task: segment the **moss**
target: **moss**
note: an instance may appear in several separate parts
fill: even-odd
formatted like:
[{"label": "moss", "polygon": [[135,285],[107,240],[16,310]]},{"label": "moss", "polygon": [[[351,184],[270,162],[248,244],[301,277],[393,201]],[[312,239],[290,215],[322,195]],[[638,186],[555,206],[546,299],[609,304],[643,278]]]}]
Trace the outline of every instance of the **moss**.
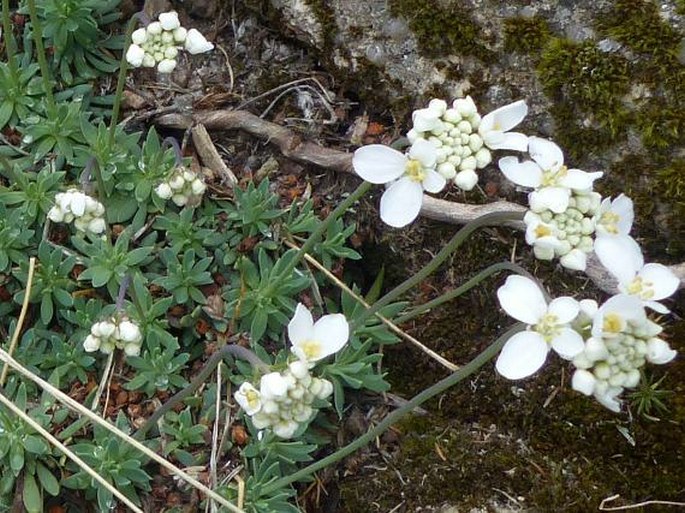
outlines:
[{"label": "moss", "polygon": [[532,17],[521,17],[509,18],[504,21],[504,49],[509,52],[532,53],[537,53],[546,46],[551,37],[551,33],[548,22],[542,16],[534,16]]},{"label": "moss", "polygon": [[629,62],[617,55],[602,53],[592,42],[578,43],[565,39],[558,38],[552,40],[544,50],[536,69],[545,92],[555,103],[551,113],[556,121],[557,138],[567,151],[576,157],[590,150],[598,150],[616,142],[624,135],[626,123],[630,115],[621,99],[629,91],[631,71]]},{"label": "moss", "polygon": [[670,147],[677,144],[682,144],[683,136],[685,132],[685,106],[675,105],[663,98],[649,102],[639,113],[637,119],[637,124],[642,136],[642,140],[646,147],[656,149],[662,149]]},{"label": "moss", "polygon": [[323,44],[322,49],[325,54],[333,50],[335,43],[335,37],[338,31],[334,10],[326,0],[304,0],[305,4],[311,7],[313,12],[321,26],[322,30]]},{"label": "moss", "polygon": [[453,55],[467,55],[476,57],[482,61],[489,63],[494,61],[496,55],[483,44],[484,36],[481,27],[473,21],[468,8],[459,5],[455,2],[451,2],[447,5],[436,0],[389,0],[390,11],[393,16],[405,18],[418,41],[420,54],[430,58],[438,58]]},{"label": "moss", "polygon": [[676,0],[676,12],[681,15],[685,15],[685,0]]}]

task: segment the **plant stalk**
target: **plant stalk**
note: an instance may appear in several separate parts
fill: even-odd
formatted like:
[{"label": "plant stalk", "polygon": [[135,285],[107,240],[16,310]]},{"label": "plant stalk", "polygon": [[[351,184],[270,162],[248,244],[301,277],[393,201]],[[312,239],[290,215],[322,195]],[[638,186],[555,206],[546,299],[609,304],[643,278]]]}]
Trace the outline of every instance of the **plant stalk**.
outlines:
[{"label": "plant stalk", "polygon": [[530,273],[520,266],[509,262],[501,262],[492,265],[481,271],[465,283],[453,290],[449,291],[434,299],[416,307],[410,311],[396,318],[395,323],[400,324],[406,322],[415,318],[423,313],[464,294],[487,278],[503,270],[508,270],[523,276],[535,279]]},{"label": "plant stalk", "polygon": [[133,434],[133,438],[140,441],[148,431],[157,424],[158,420],[161,418],[177,404],[186,398],[201,386],[206,381],[217,366],[226,356],[231,355],[249,362],[255,368],[266,371],[269,367],[257,355],[247,348],[232,344],[223,347],[212,355],[202,369],[187,386],[170,398],[148,418],[144,424]]},{"label": "plant stalk", "polygon": [[407,291],[424,281],[477,229],[487,225],[500,224],[505,221],[522,219],[524,213],[518,212],[496,212],[487,214],[472,221],[461,228],[424,268],[389,292],[353,321],[351,331],[363,325],[368,318],[374,315]]},{"label": "plant stalk", "polygon": [[32,34],[36,48],[36,52],[41,72],[42,80],[45,91],[45,97],[49,119],[57,121],[57,111],[53,93],[52,80],[50,70],[48,66],[45,49],[43,44],[42,27],[37,11],[35,0],[27,0],[27,3],[33,27]]},{"label": "plant stalk", "polygon": [[110,152],[114,145],[116,135],[117,121],[119,116],[128,67],[128,62],[126,59],[126,55],[128,48],[131,43],[131,37],[137,23],[141,17],[141,13],[136,13],[131,18],[127,26],[127,30],[125,36],[125,46],[122,52],[122,56],[120,62],[120,66],[115,94],[109,128],[109,144]]},{"label": "plant stalk", "polygon": [[374,440],[387,429],[415,408],[451,387],[459,383],[477,371],[497,354],[508,339],[525,328],[523,324],[517,323],[502,335],[471,361],[450,375],[417,395],[400,408],[392,412],[373,428],[349,444],[330,455],[298,471],[269,483],[262,488],[262,495],[267,496],[282,488],[302,479],[326,467],[335,463]]}]

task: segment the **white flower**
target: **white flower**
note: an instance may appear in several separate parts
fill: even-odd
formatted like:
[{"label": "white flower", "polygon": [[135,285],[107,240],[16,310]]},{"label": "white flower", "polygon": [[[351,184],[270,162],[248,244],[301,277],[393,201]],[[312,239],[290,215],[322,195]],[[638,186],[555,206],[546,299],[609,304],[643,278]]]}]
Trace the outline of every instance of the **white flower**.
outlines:
[{"label": "white flower", "polygon": [[99,234],[105,231],[106,227],[105,220],[101,217],[96,217],[89,222],[87,226],[87,231],[88,231],[94,234]]},{"label": "white flower", "polygon": [[381,219],[387,224],[394,227],[402,227],[412,222],[420,212],[424,191],[435,193],[441,191],[446,184],[445,178],[435,171],[436,159],[436,148],[432,143],[419,138],[411,147],[408,156],[398,151],[383,145],[370,145],[359,148],[354,152],[353,165],[356,173],[366,181],[376,184],[384,184],[392,182],[381,198],[380,211]]},{"label": "white flower", "polygon": [[347,343],[349,336],[349,326],[344,314],[334,314],[324,315],[314,323],[311,313],[304,305],[298,303],[295,313],[287,328],[289,338],[292,344],[292,351],[300,359],[308,363],[316,362],[338,351]]},{"label": "white flower", "polygon": [[584,394],[588,396],[593,394],[595,386],[597,381],[594,375],[590,372],[583,369],[579,369],[574,372],[571,385],[573,389]]},{"label": "white flower", "polygon": [[527,104],[522,100],[510,104],[499,108],[483,117],[478,128],[478,131],[485,145],[491,149],[504,149],[520,151],[526,151],[528,144],[528,137],[522,133],[508,132],[520,123],[526,115],[528,111]]},{"label": "white flower", "polygon": [[581,336],[568,325],[575,319],[580,309],[578,302],[571,297],[561,297],[554,299],[548,306],[539,287],[531,279],[520,276],[509,276],[503,286],[499,288],[497,294],[501,307],[512,317],[529,325],[527,331],[518,333],[508,340],[502,350],[496,363],[496,370],[507,379],[519,379],[532,375],[543,365],[551,346],[563,359],[571,359],[583,350],[584,344]]},{"label": "white flower", "polygon": [[429,106],[426,108],[414,111],[412,115],[413,129],[417,132],[431,132],[436,135],[438,135],[445,131],[445,127],[441,117],[445,114],[447,107],[446,102],[438,99],[434,99],[429,102]]},{"label": "white flower", "polygon": [[97,351],[100,347],[100,343],[101,343],[99,338],[91,334],[89,334],[86,338],[83,343],[84,349],[87,352],[92,352]]},{"label": "white flower", "polygon": [[594,338],[612,338],[617,336],[626,331],[629,326],[642,328],[644,330],[650,329],[645,311],[640,300],[635,296],[623,294],[617,294],[609,299],[598,309],[593,318],[593,323],[591,333]]},{"label": "white flower", "polygon": [[155,188],[155,193],[162,199],[166,199],[164,200],[170,199],[173,193],[170,186],[166,183],[164,182],[160,184]]},{"label": "white flower", "polygon": [[213,44],[207,41],[205,37],[196,29],[189,29],[187,32],[184,44],[187,51],[193,55],[210,51],[214,48]]},{"label": "white flower", "polygon": [[278,372],[272,372],[262,376],[260,382],[260,393],[263,400],[272,399],[279,399],[286,396],[288,389],[288,384],[285,378]]},{"label": "white flower", "polygon": [[612,201],[610,198],[606,198],[602,201],[596,222],[596,232],[597,236],[627,236],[630,232],[634,218],[633,201],[623,193]]},{"label": "white flower", "polygon": [[568,269],[582,271],[586,270],[587,261],[587,257],[586,253],[579,249],[575,248],[570,251],[564,255],[560,257],[560,261],[561,265]]},{"label": "white flower", "polygon": [[119,339],[124,342],[129,343],[137,343],[142,339],[142,335],[140,329],[137,325],[130,321],[125,320],[119,323],[118,330],[119,328]]},{"label": "white flower", "polygon": [[258,390],[249,382],[244,382],[239,389],[234,395],[235,398],[238,403],[248,415],[252,416],[260,410],[262,405],[261,400],[261,396]]},{"label": "white flower", "polygon": [[669,362],[674,359],[677,354],[675,350],[671,349],[667,342],[659,338],[656,337],[649,340],[647,344],[647,352],[646,357],[649,362],[656,364],[664,364]]},{"label": "white flower", "polygon": [[141,349],[141,345],[136,343],[130,343],[125,345],[123,349],[126,356],[138,356],[140,353]]},{"label": "white flower", "polygon": [[157,68],[158,72],[166,74],[171,73],[175,68],[177,64],[177,61],[173,59],[169,59],[165,58],[158,63]]},{"label": "white flower", "polygon": [[539,215],[531,211],[527,211],[524,217],[524,221],[526,225],[526,232],[525,236],[527,244],[534,246],[538,246],[542,248],[548,248],[553,250],[559,247],[560,243],[559,236],[559,231],[555,225],[550,223],[545,223]]},{"label": "white flower", "polygon": [[289,369],[292,375],[299,380],[305,380],[309,375],[309,368],[306,362],[299,360],[294,361],[289,364]]},{"label": "white flower", "polygon": [[142,61],[142,66],[145,67],[151,68],[156,66],[156,61],[154,57],[152,55],[145,53],[145,54]]},{"label": "white flower", "polygon": [[459,98],[454,100],[453,104],[453,108],[458,112],[460,116],[467,118],[477,114],[477,107],[474,101],[469,95],[464,98]]},{"label": "white flower", "polygon": [[158,18],[162,29],[170,31],[174,30],[180,27],[180,23],[179,21],[177,12],[173,11],[164,13],[160,13]]},{"label": "white flower", "polygon": [[186,39],[188,30],[183,27],[179,27],[173,30],[173,37],[175,42],[180,43],[184,43]]},{"label": "white flower", "polygon": [[129,64],[134,67],[139,67],[143,65],[143,61],[145,56],[145,51],[141,47],[136,44],[131,44],[128,49],[126,53],[126,59]]},{"label": "white flower", "polygon": [[535,137],[529,137],[529,152],[533,160],[520,162],[516,157],[505,157],[499,160],[499,168],[509,180],[519,185],[536,189],[529,196],[530,208],[537,213],[547,209],[558,214],[567,210],[572,190],[583,192],[588,191],[592,188],[594,180],[602,176],[602,172],[590,173],[576,169],[568,169],[564,164],[564,158],[561,149],[551,141]]},{"label": "white flower", "polygon": [[147,38],[147,30],[144,28],[140,28],[135,30],[132,34],[131,39],[132,39],[132,43],[139,46],[146,42]]},{"label": "white flower", "polygon": [[160,22],[158,20],[147,25],[146,29],[149,35],[158,35],[162,33],[162,26]]},{"label": "white flower", "polygon": [[53,222],[54,222],[58,223],[63,221],[64,219],[64,212],[59,206],[55,205],[48,211],[47,217]]},{"label": "white flower", "polygon": [[660,313],[667,313],[670,311],[658,301],[671,296],[678,288],[681,280],[665,265],[653,263],[645,264],[641,249],[635,240],[628,236],[617,236],[615,237],[600,237],[596,239],[594,246],[595,253],[602,264],[619,282],[618,288],[622,293],[639,296],[646,306]]},{"label": "white flower", "polygon": [[294,435],[298,428],[299,424],[293,420],[282,420],[272,426],[272,430],[276,436],[280,437],[285,439],[290,438]]}]

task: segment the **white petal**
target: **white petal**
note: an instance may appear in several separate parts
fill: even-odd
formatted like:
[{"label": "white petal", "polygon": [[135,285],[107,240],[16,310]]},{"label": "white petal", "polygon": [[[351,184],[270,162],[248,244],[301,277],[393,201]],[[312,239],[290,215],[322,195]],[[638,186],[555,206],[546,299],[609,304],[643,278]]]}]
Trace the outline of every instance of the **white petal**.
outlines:
[{"label": "white petal", "polygon": [[163,74],[167,74],[172,72],[175,68],[177,64],[177,61],[173,59],[164,59],[158,63],[157,68],[158,72]]},{"label": "white petal", "polygon": [[621,391],[620,387],[620,389],[607,391],[605,394],[595,394],[595,398],[596,398],[598,402],[608,409],[616,413],[620,412],[621,402],[617,398]]},{"label": "white petal", "polygon": [[181,26],[178,18],[178,14],[174,11],[169,11],[171,12],[160,13],[159,17],[159,21],[163,29],[171,31]]},{"label": "white petal", "polygon": [[570,189],[562,187],[544,187],[536,191],[533,191],[529,196],[529,202],[532,209],[538,212],[548,209],[555,213],[563,213],[568,207],[569,200],[571,193]]},{"label": "white petal", "polygon": [[413,129],[419,132],[424,132],[433,131],[437,133],[440,133],[444,131],[444,125],[440,118],[442,114],[439,110],[428,107],[428,108],[415,110],[412,115]]},{"label": "white petal", "polygon": [[76,216],[81,216],[84,214],[86,205],[86,195],[78,193],[72,196],[70,205],[70,209],[72,213]]},{"label": "white petal", "polygon": [[612,201],[611,208],[612,211],[619,216],[617,226],[621,235],[628,235],[632,227],[634,219],[634,211],[633,202],[629,197],[624,194],[622,194]]},{"label": "white petal", "polygon": [[398,228],[409,224],[416,219],[420,211],[423,197],[423,188],[421,184],[405,177],[392,184],[385,192],[381,198],[380,205],[380,216],[383,221],[390,226]]},{"label": "white petal", "polygon": [[568,253],[560,258],[560,262],[562,266],[568,269],[582,271],[586,270],[587,262],[587,257],[586,253],[579,249],[573,249]]},{"label": "white petal", "polygon": [[502,136],[495,141],[487,141],[487,133],[483,138],[484,142],[490,149],[497,150],[511,150],[525,152],[528,147],[528,137],[524,134],[516,132],[504,132]]},{"label": "white petal", "polygon": [[528,150],[530,155],[540,166],[544,170],[549,170],[556,169],[561,166],[564,162],[563,152],[556,144],[549,140],[531,136],[529,139],[529,143]]},{"label": "white petal", "polygon": [[560,180],[560,184],[566,187],[576,190],[584,191],[592,188],[595,179],[601,177],[601,173],[598,177],[595,173],[590,173],[577,169],[569,169],[564,177]]},{"label": "white petal", "polygon": [[577,332],[571,328],[562,328],[561,332],[552,340],[551,345],[555,352],[561,357],[567,360],[570,360],[583,351],[584,347],[583,337]]},{"label": "white petal", "polygon": [[503,286],[498,289],[497,294],[500,304],[506,313],[517,320],[524,322],[530,325],[536,324],[547,311],[547,305],[542,292],[536,283],[526,277],[515,275],[510,275]]},{"label": "white petal", "polygon": [[147,32],[145,28],[141,28],[134,30],[131,37],[132,43],[139,46],[141,45],[146,41],[147,37]]},{"label": "white petal", "polygon": [[578,315],[580,308],[579,302],[570,297],[565,296],[563,297],[556,298],[550,302],[548,309],[548,313],[555,315],[559,324],[565,324],[571,322]]},{"label": "white petal", "polygon": [[135,44],[131,44],[128,49],[126,53],[126,59],[129,64],[134,67],[139,67],[143,64],[143,60],[145,55],[145,51],[139,46]]},{"label": "white petal", "polygon": [[651,338],[647,345],[647,358],[651,363],[658,364],[664,364],[669,362],[674,359],[677,353],[663,340],[658,338]]},{"label": "white petal", "polygon": [[321,342],[322,352],[319,358],[320,359],[337,352],[346,344],[349,338],[349,325],[344,315],[340,314],[330,314],[322,317],[314,324],[314,339]]},{"label": "white petal", "polygon": [[598,237],[594,243],[594,251],[601,263],[610,273],[616,277],[620,284],[626,285],[632,281],[638,272],[643,266],[643,258],[640,247],[631,237],[625,236],[618,237]]},{"label": "white petal", "polygon": [[290,341],[294,345],[304,342],[313,338],[314,330],[314,323],[313,318],[309,310],[302,304],[298,303],[293,317],[290,321],[287,327],[288,335]]},{"label": "white petal", "polygon": [[446,184],[446,179],[442,175],[435,171],[429,169],[425,171],[425,177],[422,183],[422,186],[425,191],[432,193],[437,193],[443,190]]},{"label": "white petal", "polygon": [[590,337],[585,343],[584,354],[589,360],[594,362],[601,360],[605,360],[609,355],[608,349],[601,338]]},{"label": "white petal", "polygon": [[638,276],[642,277],[644,281],[652,283],[652,287],[654,291],[654,296],[650,299],[659,300],[669,297],[676,292],[680,284],[678,277],[667,267],[661,264],[651,263],[646,265],[638,272]]},{"label": "white petal", "polygon": [[511,380],[521,379],[529,376],[536,372],[545,362],[549,348],[541,336],[535,332],[525,331],[516,334],[509,339],[504,346],[496,362],[496,370],[504,377]]},{"label": "white petal", "polygon": [[437,155],[436,148],[434,144],[424,139],[419,139],[410,147],[409,156],[412,159],[418,160],[424,168],[432,168],[436,165]]},{"label": "white petal", "polygon": [[193,55],[206,52],[212,50],[214,47],[214,45],[206,40],[206,38],[197,30],[193,28],[193,29],[188,30],[184,44],[187,51]]},{"label": "white petal", "polygon": [[516,157],[508,156],[499,160],[498,164],[500,169],[508,179],[518,185],[535,188],[541,184],[542,178],[542,170],[535,162],[528,160],[520,163]]},{"label": "white petal", "polygon": [[644,301],[644,305],[654,311],[661,314],[666,315],[666,314],[670,313],[670,311],[667,307],[656,301]]},{"label": "white petal", "polygon": [[375,184],[384,184],[395,180],[404,174],[407,162],[406,156],[400,152],[384,145],[373,144],[361,147],[355,151],[352,162],[355,172],[363,179],[368,182]]},{"label": "white petal", "polygon": [[596,381],[596,379],[592,373],[586,370],[579,369],[574,372],[571,385],[573,389],[585,395],[592,395]]},{"label": "white petal", "polygon": [[529,110],[524,100],[520,100],[499,108],[489,113],[482,118],[480,127],[486,126],[486,130],[500,130],[505,132],[517,126],[524,118]]},{"label": "white petal", "polygon": [[275,398],[281,398],[285,396],[288,390],[288,386],[287,382],[279,372],[272,372],[262,376],[260,382],[260,392],[263,400]]}]

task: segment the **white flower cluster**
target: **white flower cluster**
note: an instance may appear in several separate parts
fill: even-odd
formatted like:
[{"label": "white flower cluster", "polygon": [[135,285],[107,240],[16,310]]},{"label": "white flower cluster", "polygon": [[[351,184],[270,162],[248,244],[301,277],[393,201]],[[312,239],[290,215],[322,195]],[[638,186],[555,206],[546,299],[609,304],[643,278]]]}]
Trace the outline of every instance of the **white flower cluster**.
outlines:
[{"label": "white flower cluster", "polygon": [[155,193],[161,198],[165,200],[171,199],[177,206],[182,207],[187,204],[190,205],[195,205],[199,204],[206,189],[206,185],[198,175],[189,169],[184,167],[176,167],[166,179],[155,188]]},{"label": "white flower cluster", "polygon": [[528,196],[530,209],[524,219],[527,227],[526,234],[526,242],[533,246],[536,258],[548,260],[558,256],[563,267],[576,270],[586,270],[587,254],[593,250],[593,241],[591,236],[595,231],[597,216],[600,211],[601,196],[592,190],[594,181],[602,176],[602,172],[589,173],[578,169],[569,169],[564,164],[564,157],[560,148],[551,141],[536,137],[529,137],[528,152],[533,160],[520,161],[515,157],[505,157],[499,160],[499,166],[504,175],[514,183],[534,189]]},{"label": "white flower cluster", "polygon": [[594,396],[602,405],[614,411],[620,411],[620,401],[618,397],[625,388],[634,388],[640,381],[640,370],[646,363],[665,364],[673,359],[677,353],[658,335],[663,331],[660,325],[648,319],[643,302],[638,295],[621,293],[611,297],[600,308],[594,300],[577,301],[569,297],[556,298],[548,304],[538,285],[528,278],[520,276],[509,276],[497,293],[500,304],[507,314],[527,325],[527,329],[512,336],[505,344],[496,362],[496,370],[506,378],[514,380],[527,377],[538,371],[546,361],[548,353],[552,350],[565,360],[571,360],[576,368],[572,381],[572,388],[584,394]]},{"label": "white flower cluster", "polygon": [[173,11],[159,14],[158,21],[152,22],[144,28],[136,29],[132,35],[132,42],[126,53],[127,62],[134,67],[156,67],[160,73],[170,73],[176,68],[179,49],[184,49],[193,55],[210,51],[214,48],[213,44],[207,41],[203,35],[196,29],[188,30],[181,26],[176,12]]},{"label": "white flower cluster", "polygon": [[413,128],[406,134],[412,145],[406,154],[380,144],[367,145],[356,150],[353,159],[353,166],[356,173],[367,182],[386,185],[387,189],[381,198],[380,217],[387,224],[394,227],[405,227],[418,216],[421,209],[424,192],[435,193],[442,191],[450,179],[462,190],[471,190],[479,180],[475,170],[485,167],[492,159],[490,150],[505,149],[524,151],[528,148],[527,135],[507,131],[520,123],[527,113],[527,107],[524,101],[518,101],[498,109],[481,118],[471,97],[456,99],[449,109],[445,100],[432,99],[427,108],[413,112]]},{"label": "white flower cluster", "polygon": [[333,392],[333,386],[328,380],[312,377],[307,364],[299,359],[290,363],[287,369],[283,373],[272,372],[262,376],[259,391],[249,382],[243,383],[235,395],[236,400],[251,418],[254,425],[257,429],[263,429],[270,428],[278,437],[286,439],[292,437],[301,425],[308,423],[314,412],[312,405],[315,399],[325,400]]},{"label": "white flower cluster", "polygon": [[93,352],[99,350],[105,354],[109,354],[116,348],[123,349],[126,355],[131,356],[135,356],[139,355],[143,338],[142,333],[138,325],[137,325],[125,317],[118,318],[113,317],[108,320],[97,322],[91,327],[90,333],[85,339],[83,344],[86,352]]},{"label": "white flower cluster", "polygon": [[98,201],[77,189],[69,189],[67,192],[55,194],[55,205],[49,210],[47,215],[50,220],[57,223],[73,223],[77,230],[91,234],[98,235],[104,232],[106,228],[106,223],[104,218],[105,210],[103,205]]},{"label": "white flower cluster", "polygon": [[524,101],[519,101],[501,108],[487,115],[482,120],[472,97],[455,99],[450,109],[444,100],[436,99],[431,100],[428,107],[414,111],[412,116],[413,126],[406,136],[412,144],[419,139],[425,139],[433,143],[437,150],[437,171],[447,180],[453,180],[458,187],[464,190],[471,190],[478,183],[478,176],[474,170],[485,168],[492,160],[491,149],[509,149],[525,151],[527,147],[527,138],[524,134],[506,132],[522,121],[527,113],[527,107]]},{"label": "white flower cluster", "polygon": [[315,399],[325,400],[333,392],[333,385],[327,380],[311,376],[310,370],[322,359],[337,352],[347,343],[349,336],[349,326],[345,317],[341,314],[332,314],[323,316],[315,323],[310,312],[302,304],[298,304],[295,314],[288,325],[288,335],[292,344],[291,351],[297,359],[289,364],[284,372],[271,372],[261,377],[259,391],[250,382],[244,382],[234,395],[237,402],[251,418],[257,429],[269,428],[280,438],[291,438],[302,425],[308,423],[314,413],[313,403]]},{"label": "white flower cluster", "polygon": [[632,388],[638,385],[640,378],[640,369],[648,362],[656,364],[666,364],[676,356],[676,352],[662,339],[658,337],[662,330],[660,326],[648,319],[638,297],[620,294],[611,298],[599,308],[594,301],[585,301],[585,318],[591,321],[591,336],[585,342],[583,350],[573,358],[573,364],[577,369],[573,374],[572,387],[583,394],[594,396],[601,404],[615,412],[620,410],[619,396],[625,388]]}]

